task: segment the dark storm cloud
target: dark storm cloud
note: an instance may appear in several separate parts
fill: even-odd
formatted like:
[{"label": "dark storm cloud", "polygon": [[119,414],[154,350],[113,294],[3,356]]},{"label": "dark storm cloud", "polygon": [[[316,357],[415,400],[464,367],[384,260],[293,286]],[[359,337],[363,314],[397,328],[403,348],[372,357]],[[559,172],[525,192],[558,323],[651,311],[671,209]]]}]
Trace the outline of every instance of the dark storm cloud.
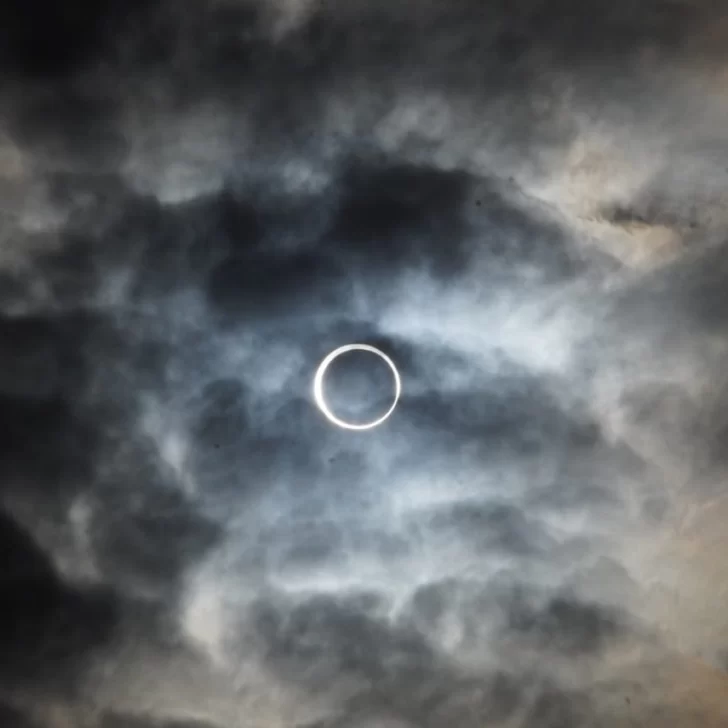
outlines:
[{"label": "dark storm cloud", "polygon": [[544,726],[544,728],[556,728],[560,726],[567,728],[583,725],[586,721],[593,720],[591,713],[588,699],[582,695],[565,693],[556,687],[543,692],[537,699],[528,714],[523,724],[525,728],[536,728],[536,726]]},{"label": "dark storm cloud", "polygon": [[34,723],[19,711],[9,706],[0,704],[0,719],[4,725],[10,728],[34,728]]},{"label": "dark storm cloud", "polygon": [[[351,76],[382,84],[367,116],[376,121],[396,97],[399,83],[406,91],[413,68],[423,89],[449,89],[479,96],[486,94],[509,97],[550,84],[549,72],[566,72],[585,79],[598,78],[601,85],[620,76],[614,69],[618,62],[632,69],[641,50],[674,51],[692,26],[701,22],[705,13],[678,3],[655,2],[635,13],[608,3],[590,3],[588,7],[567,0],[562,10],[533,2],[515,12],[498,4],[456,3],[445,7],[424,2],[418,9],[416,23],[408,3],[347,5],[346,10],[332,6],[305,6],[282,41],[274,42],[276,19],[285,22],[285,4],[269,7],[230,2],[177,4],[146,2],[127,4],[105,3],[83,14],[83,21],[64,16],[54,24],[54,12],[41,26],[54,42],[35,32],[33,46],[27,44],[35,15],[29,8],[8,12],[9,60],[16,73],[28,72],[33,81],[54,81],[52,93],[24,95],[20,108],[19,140],[40,139],[36,119],[56,145],[82,144],[83,154],[75,162],[85,164],[97,146],[89,139],[100,139],[106,152],[117,145],[108,138],[116,127],[105,110],[123,103],[125,94],[138,99],[156,84],[182,103],[182,114],[193,103],[213,96],[234,110],[240,106],[254,115],[257,140],[262,151],[275,153],[285,136],[306,146],[305,137],[320,119],[328,96]],[[508,109],[508,123],[494,122],[502,143],[522,142],[531,131],[566,142],[572,131],[561,127],[549,112],[544,119],[523,103]],[[27,62],[27,53],[43,62],[36,68]],[[118,70],[121,77],[110,84],[106,77]],[[72,72],[90,73],[79,84]],[[52,107],[53,118],[42,112]]]},{"label": "dark storm cloud", "polygon": [[[267,660],[296,681],[304,680],[313,691],[325,691],[338,683],[349,684],[356,696],[348,699],[349,716],[343,724],[354,725],[390,719],[400,720],[406,725],[440,725],[442,720],[455,721],[460,725],[502,724],[522,713],[525,725],[538,725],[538,719],[557,726],[577,726],[595,711],[585,695],[565,693],[554,684],[540,683],[536,674],[518,675],[496,669],[471,673],[451,663],[446,655],[428,645],[428,636],[438,630],[434,619],[442,617],[464,585],[442,585],[441,591],[429,587],[415,596],[415,620],[399,625],[389,625],[377,614],[377,603],[366,595],[343,602],[315,599],[284,613],[263,606],[257,621],[259,635],[267,640]],[[601,640],[612,640],[621,630],[618,619],[594,605],[579,604],[565,597],[552,599],[536,614],[519,607],[516,593],[508,606],[500,599],[500,608],[506,607],[508,630],[536,640],[539,647],[569,653],[598,652]],[[474,632],[467,637],[475,640],[477,629],[487,618],[485,610],[499,601],[484,589],[468,607]],[[321,725],[340,725],[336,720]]]},{"label": "dark storm cloud", "polygon": [[12,489],[19,481],[23,488],[33,489],[39,486],[50,496],[66,487],[72,489],[74,480],[88,476],[98,439],[91,423],[83,418],[74,406],[74,399],[86,382],[85,361],[80,353],[95,325],[94,317],[83,314],[61,315],[49,317],[3,317],[0,321],[0,336],[3,342],[2,355],[2,380],[0,384],[2,446],[3,489]]},{"label": "dark storm cloud", "polygon": [[[344,291],[336,292],[337,279],[341,278],[340,273],[327,257],[316,254],[305,253],[294,257],[287,256],[282,260],[270,260],[268,255],[259,260],[252,257],[239,262],[228,260],[222,262],[209,281],[210,294],[213,301],[225,310],[239,315],[246,314],[256,317],[287,317],[303,311],[310,311],[318,299],[323,309],[334,307],[339,300],[343,305],[346,299]],[[282,297],[278,292],[281,288],[285,292]]]},{"label": "dark storm cloud", "polygon": [[[563,653],[571,656],[599,654],[607,643],[628,637],[631,628],[624,616],[605,606],[586,602],[565,591],[561,593],[539,592],[524,583],[519,583],[517,577],[500,574],[488,582],[447,580],[422,586],[413,596],[411,606],[411,619],[423,635],[435,635],[447,626],[455,617],[465,625],[464,633],[469,641],[480,650],[487,650],[515,639],[520,641],[523,646],[533,645],[545,656]],[[483,631],[486,624],[492,632]]]},{"label": "dark storm cloud", "polygon": [[25,78],[57,79],[62,78],[80,70],[101,56],[121,26],[141,8],[152,3],[138,2],[105,2],[94,5],[80,4],[72,8],[62,9],[41,0],[27,3],[10,3],[4,6],[2,14],[4,65],[13,73]]},{"label": "dark storm cloud", "polygon": [[103,486],[102,503],[97,512],[97,523],[89,535],[100,569],[115,573],[117,579],[150,584],[151,588],[166,591],[173,586],[183,570],[215,543],[218,529],[198,516],[180,493],[155,481],[158,476],[154,466],[138,468],[134,474],[143,484],[143,488],[132,491],[129,486],[130,473],[126,473],[122,483],[112,485],[107,483]]},{"label": "dark storm cloud", "polygon": [[[714,592],[722,574],[678,546],[680,534],[722,494],[723,273],[722,139],[720,20],[708,3],[538,3],[324,2],[104,2],[84,11],[11,3],[0,10],[4,85],[0,101],[0,465],[4,547],[1,698],[48,727],[299,725],[309,728],[513,725],[520,728],[610,725],[623,714],[602,694],[627,654],[674,647],[712,659],[725,628]],[[365,434],[331,429],[310,402],[314,366],[331,348],[354,339],[379,346],[397,361],[405,383],[400,408],[383,427]],[[664,712],[677,728],[684,713],[673,704]],[[671,705],[664,687],[654,704]]]},{"label": "dark storm cloud", "polygon": [[115,167],[123,157],[125,150],[124,140],[117,126],[119,108],[113,99],[107,100],[94,93],[76,89],[72,87],[39,91],[23,101],[13,110],[7,122],[9,131],[15,141],[38,156],[51,170],[56,166],[72,165],[76,171],[100,172]]},{"label": "dark storm cloud", "polygon": [[277,670],[291,675],[297,682],[303,679],[314,690],[328,690],[332,684],[354,682],[356,695],[348,700],[355,720],[358,711],[375,719],[397,718],[414,725],[437,724],[439,713],[466,726],[479,724],[484,720],[501,721],[509,717],[518,706],[521,690],[517,682],[505,674],[495,672],[476,680],[449,664],[447,658],[433,650],[422,635],[406,626],[388,626],[375,616],[367,613],[367,597],[363,595],[360,606],[354,599],[350,604],[318,599],[299,605],[290,615],[264,609],[258,618],[261,635],[265,635],[269,644],[267,658]]},{"label": "dark storm cloud", "polygon": [[7,516],[3,514],[1,524],[2,551],[3,557],[1,582],[2,594],[2,658],[0,668],[4,685],[23,684],[28,680],[48,684],[52,690],[69,686],[82,666],[87,652],[109,641],[116,621],[114,597],[102,590],[80,590],[64,585],[57,577],[47,558],[26,534]]},{"label": "dark storm cloud", "polygon": [[569,653],[596,652],[621,632],[620,618],[609,610],[594,604],[584,604],[566,596],[555,596],[540,610],[535,612],[528,607],[520,608],[516,603],[510,616],[510,625],[512,629],[534,639],[549,648]]}]

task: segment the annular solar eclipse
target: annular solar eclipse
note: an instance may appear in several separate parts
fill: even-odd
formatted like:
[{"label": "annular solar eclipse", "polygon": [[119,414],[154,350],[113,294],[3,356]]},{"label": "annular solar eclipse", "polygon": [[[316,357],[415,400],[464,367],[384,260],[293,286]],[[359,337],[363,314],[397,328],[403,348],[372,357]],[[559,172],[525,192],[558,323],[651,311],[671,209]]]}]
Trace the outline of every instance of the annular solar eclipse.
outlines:
[{"label": "annular solar eclipse", "polygon": [[[320,363],[314,376],[313,393],[314,399],[319,409],[330,422],[341,428],[351,430],[366,430],[374,428],[380,425],[388,419],[394,411],[398,403],[401,392],[401,379],[398,371],[392,359],[379,349],[373,346],[365,344],[348,344],[339,347],[330,352]],[[381,416],[367,422],[360,423],[350,422],[340,418],[332,411],[326,400],[324,392],[324,383],[327,370],[332,363],[341,355],[353,351],[360,351],[369,352],[378,356],[387,364],[392,373],[393,379],[393,398],[390,406]]]}]

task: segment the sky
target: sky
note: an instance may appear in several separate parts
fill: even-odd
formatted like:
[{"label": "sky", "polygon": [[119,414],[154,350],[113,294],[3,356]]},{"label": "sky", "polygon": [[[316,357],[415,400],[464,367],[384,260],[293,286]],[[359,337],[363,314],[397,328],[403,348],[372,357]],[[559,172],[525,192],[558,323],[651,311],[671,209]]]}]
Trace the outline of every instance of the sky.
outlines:
[{"label": "sky", "polygon": [[[728,247],[728,8],[713,0],[184,0],[108,0],[86,4],[11,0],[0,4],[0,722],[6,728],[714,728],[728,725],[728,449]],[[338,429],[317,409],[311,390],[316,367],[331,350],[353,342],[379,347],[397,364],[402,396],[387,422],[366,432]],[[370,354],[358,354],[330,375],[331,404],[340,415],[370,416],[389,407],[389,371]]]}]

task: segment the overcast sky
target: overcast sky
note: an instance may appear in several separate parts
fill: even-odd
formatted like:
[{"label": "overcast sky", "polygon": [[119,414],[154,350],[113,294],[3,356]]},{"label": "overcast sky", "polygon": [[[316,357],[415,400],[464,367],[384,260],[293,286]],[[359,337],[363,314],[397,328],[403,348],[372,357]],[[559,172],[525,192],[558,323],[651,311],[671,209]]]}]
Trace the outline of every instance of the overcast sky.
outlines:
[{"label": "overcast sky", "polygon": [[[713,728],[728,726],[728,283],[728,9],[713,0],[116,0],[85,4],[8,0],[0,6],[0,718],[5,728]],[[311,381],[323,356],[352,341],[377,346],[395,361],[402,379],[402,399],[385,424],[364,432],[338,429],[315,407]],[[372,413],[389,407],[387,370],[365,353],[329,382],[337,412]]]}]

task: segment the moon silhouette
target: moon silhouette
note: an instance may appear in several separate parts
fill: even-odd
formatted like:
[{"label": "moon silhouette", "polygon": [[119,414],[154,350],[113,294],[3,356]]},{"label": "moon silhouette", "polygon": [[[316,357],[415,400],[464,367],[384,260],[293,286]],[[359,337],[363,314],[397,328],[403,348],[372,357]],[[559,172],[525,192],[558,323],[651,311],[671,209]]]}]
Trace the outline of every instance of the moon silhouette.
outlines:
[{"label": "moon silhouette", "polygon": [[[320,364],[314,376],[313,389],[313,394],[316,404],[327,419],[334,424],[341,428],[351,430],[367,430],[378,426],[388,419],[395,409],[401,394],[401,381],[399,373],[392,359],[380,350],[373,346],[365,344],[349,344],[338,347],[327,355]],[[376,419],[365,423],[351,423],[337,417],[330,409],[325,399],[323,391],[323,383],[326,372],[331,363],[341,355],[351,351],[364,351],[372,353],[384,360],[392,372],[394,381],[394,395],[392,404],[384,414]]]}]

